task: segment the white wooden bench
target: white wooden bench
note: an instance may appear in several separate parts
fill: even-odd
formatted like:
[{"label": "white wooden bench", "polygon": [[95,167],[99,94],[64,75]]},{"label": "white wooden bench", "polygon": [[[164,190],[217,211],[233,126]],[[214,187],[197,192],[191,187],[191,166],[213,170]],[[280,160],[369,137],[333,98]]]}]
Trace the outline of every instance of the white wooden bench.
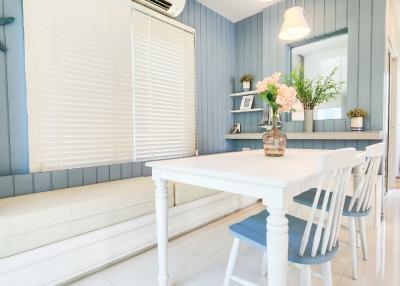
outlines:
[{"label": "white wooden bench", "polygon": [[[51,285],[68,282],[145,250],[155,245],[156,240],[154,206],[154,185],[149,176],[136,178],[29,195],[4,199],[0,200],[0,285]],[[170,227],[169,232],[171,237],[177,236],[254,203],[256,200],[209,190],[202,190],[191,186],[171,183],[169,187]]]}]

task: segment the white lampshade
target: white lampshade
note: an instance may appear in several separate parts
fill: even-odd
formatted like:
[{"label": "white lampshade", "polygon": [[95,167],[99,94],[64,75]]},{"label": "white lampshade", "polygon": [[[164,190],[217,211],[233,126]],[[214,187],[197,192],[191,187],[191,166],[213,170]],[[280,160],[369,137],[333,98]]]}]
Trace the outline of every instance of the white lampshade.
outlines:
[{"label": "white lampshade", "polygon": [[290,41],[297,40],[303,38],[309,34],[311,30],[305,18],[304,11],[303,7],[293,7],[286,10],[284,16],[284,22],[280,31],[279,38],[283,40]]}]

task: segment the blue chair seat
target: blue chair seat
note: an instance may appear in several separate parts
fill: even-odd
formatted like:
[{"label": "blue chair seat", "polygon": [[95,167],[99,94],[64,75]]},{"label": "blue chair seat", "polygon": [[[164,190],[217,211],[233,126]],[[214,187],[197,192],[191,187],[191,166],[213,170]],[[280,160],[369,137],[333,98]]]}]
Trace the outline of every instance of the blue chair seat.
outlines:
[{"label": "blue chair seat", "polygon": [[[345,216],[358,217],[367,216],[372,208],[370,208],[364,211],[360,211],[358,212],[356,211],[356,207],[357,203],[356,202],[350,212],[348,210],[352,197],[350,196],[346,196],[343,211],[343,215]],[[309,190],[300,194],[300,195],[294,197],[293,200],[298,203],[304,205],[311,207],[313,203],[317,189],[313,188]],[[323,200],[325,196],[325,190],[322,190],[321,193],[318,203],[317,208],[321,209],[323,204]],[[331,201],[332,193],[329,193],[328,206],[328,211],[329,209],[330,203]]]},{"label": "blue chair seat", "polygon": [[[308,244],[305,251],[304,256],[299,256],[299,251],[303,234],[308,221],[306,221],[293,216],[287,215],[289,230],[288,260],[293,263],[304,264],[320,264],[331,260],[337,252],[338,244],[329,252],[321,256],[319,248],[316,257],[311,257],[312,241],[317,225],[313,224]],[[266,238],[266,219],[269,215],[268,211],[263,211],[246,219],[238,223],[233,224],[229,228],[233,235],[239,239],[265,251],[267,243]]]}]

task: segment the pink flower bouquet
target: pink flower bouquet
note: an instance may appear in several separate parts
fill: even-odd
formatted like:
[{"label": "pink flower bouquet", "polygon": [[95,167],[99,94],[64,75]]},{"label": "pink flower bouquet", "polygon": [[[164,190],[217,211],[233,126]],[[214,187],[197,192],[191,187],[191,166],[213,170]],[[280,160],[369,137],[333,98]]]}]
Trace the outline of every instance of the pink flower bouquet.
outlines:
[{"label": "pink flower bouquet", "polygon": [[279,83],[281,75],[281,73],[274,73],[272,76],[265,78],[257,83],[257,91],[262,101],[266,102],[270,105],[273,112],[273,119],[277,118],[279,113],[284,112],[288,112],[293,110],[293,106],[298,102],[296,95],[296,90],[292,87],[288,87],[287,85]]}]

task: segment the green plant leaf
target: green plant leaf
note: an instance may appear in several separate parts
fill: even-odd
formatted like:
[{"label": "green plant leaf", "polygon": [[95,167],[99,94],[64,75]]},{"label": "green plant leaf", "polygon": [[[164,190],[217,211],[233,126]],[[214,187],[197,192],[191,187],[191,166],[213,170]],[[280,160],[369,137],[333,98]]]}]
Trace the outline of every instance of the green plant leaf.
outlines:
[{"label": "green plant leaf", "polygon": [[260,99],[265,102],[269,103],[267,92],[263,92],[259,94]]},{"label": "green plant leaf", "polygon": [[304,71],[304,67],[296,67],[291,73],[290,78],[291,86],[295,88],[297,93],[297,97],[300,101],[305,109],[313,109],[320,104],[328,101],[336,97],[341,94],[341,87],[344,82],[335,82],[333,78],[339,67],[334,68],[330,74],[326,77],[321,76],[315,80],[310,80],[305,78]]}]

